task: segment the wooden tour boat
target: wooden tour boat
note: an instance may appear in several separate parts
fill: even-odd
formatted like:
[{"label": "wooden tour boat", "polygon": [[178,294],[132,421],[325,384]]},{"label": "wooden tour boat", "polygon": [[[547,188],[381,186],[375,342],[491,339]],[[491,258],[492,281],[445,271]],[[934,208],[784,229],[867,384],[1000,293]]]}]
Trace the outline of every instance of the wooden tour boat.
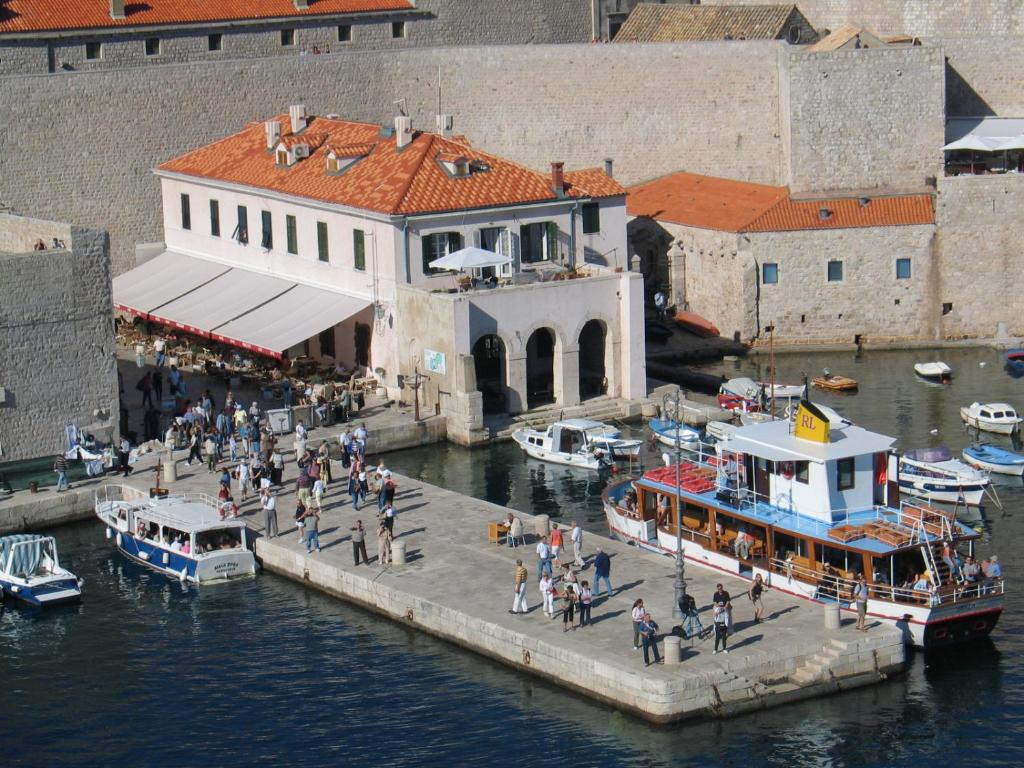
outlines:
[{"label": "wooden tour boat", "polygon": [[819,603],[838,603],[841,609],[852,613],[851,592],[858,574],[866,574],[870,587],[869,617],[900,627],[908,643],[929,648],[989,635],[1003,610],[1003,579],[970,580],[963,570],[960,548],[972,555],[979,534],[955,520],[952,514],[918,503],[901,503],[897,477],[890,476],[889,458],[894,439],[850,424],[804,401],[800,405],[794,421],[778,420],[742,427],[718,445],[718,455],[707,463],[685,462],[678,467],[659,467],[636,479],[612,484],[604,493],[604,506],[611,534],[652,552],[676,555],[676,521],[680,518],[684,556],[695,564],[752,580],[759,575],[773,588]]}]

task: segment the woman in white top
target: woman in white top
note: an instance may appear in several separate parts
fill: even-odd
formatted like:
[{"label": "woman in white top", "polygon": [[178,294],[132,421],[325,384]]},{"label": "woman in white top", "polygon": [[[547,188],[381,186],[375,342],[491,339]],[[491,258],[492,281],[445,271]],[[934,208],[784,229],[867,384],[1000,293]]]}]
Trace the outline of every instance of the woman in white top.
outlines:
[{"label": "woman in white top", "polygon": [[545,571],[539,583],[539,588],[542,598],[544,612],[549,618],[554,616],[554,585],[549,575]]},{"label": "woman in white top", "polygon": [[634,649],[637,650],[641,648],[640,637],[640,626],[643,620],[646,611],[642,599],[637,599],[634,603],[632,608],[631,615],[634,632]]}]

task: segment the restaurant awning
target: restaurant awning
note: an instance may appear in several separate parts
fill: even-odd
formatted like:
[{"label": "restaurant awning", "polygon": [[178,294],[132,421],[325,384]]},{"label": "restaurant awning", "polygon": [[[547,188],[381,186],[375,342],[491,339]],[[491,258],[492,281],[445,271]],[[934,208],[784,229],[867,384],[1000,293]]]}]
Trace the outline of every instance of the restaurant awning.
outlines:
[{"label": "restaurant awning", "polygon": [[298,283],[285,279],[200,259],[172,251],[167,251],[114,280],[114,308],[193,333],[279,359],[290,348],[366,309],[372,303],[367,299]]}]

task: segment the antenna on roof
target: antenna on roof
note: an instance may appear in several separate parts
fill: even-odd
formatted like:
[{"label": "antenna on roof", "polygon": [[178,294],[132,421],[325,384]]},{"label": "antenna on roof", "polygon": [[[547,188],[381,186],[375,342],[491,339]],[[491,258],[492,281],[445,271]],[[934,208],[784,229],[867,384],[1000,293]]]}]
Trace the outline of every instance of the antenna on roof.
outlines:
[{"label": "antenna on roof", "polygon": [[402,98],[394,101],[394,104],[398,105],[400,116],[407,116],[406,109],[406,98]]}]

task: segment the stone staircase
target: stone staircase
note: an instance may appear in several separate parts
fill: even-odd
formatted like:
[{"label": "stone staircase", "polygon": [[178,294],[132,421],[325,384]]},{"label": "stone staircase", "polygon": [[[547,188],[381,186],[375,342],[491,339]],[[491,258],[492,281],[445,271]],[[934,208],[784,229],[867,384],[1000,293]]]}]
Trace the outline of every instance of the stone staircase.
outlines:
[{"label": "stone staircase", "polygon": [[799,686],[805,686],[820,682],[825,682],[831,679],[831,671],[839,657],[847,653],[848,649],[847,644],[834,638],[829,640],[827,645],[821,650],[808,659],[806,663],[790,676],[790,681]]},{"label": "stone staircase", "polygon": [[500,426],[493,434],[492,439],[508,439],[515,430],[522,428],[544,429],[556,421],[573,418],[585,418],[614,424],[624,419],[634,418],[640,414],[639,406],[636,402],[605,396],[601,396],[585,401],[579,405],[566,407],[555,405],[538,408],[512,417],[509,422]]}]

